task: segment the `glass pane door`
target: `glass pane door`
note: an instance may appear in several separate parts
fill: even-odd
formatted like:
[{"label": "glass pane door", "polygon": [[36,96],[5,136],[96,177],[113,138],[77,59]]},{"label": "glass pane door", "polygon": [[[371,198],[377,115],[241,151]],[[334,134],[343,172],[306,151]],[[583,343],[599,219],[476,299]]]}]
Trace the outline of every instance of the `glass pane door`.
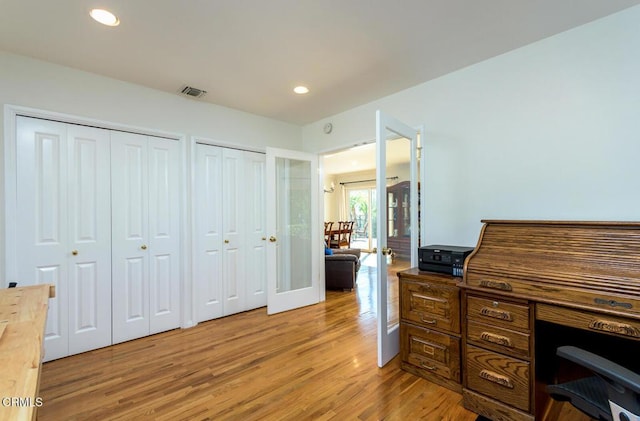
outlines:
[{"label": "glass pane door", "polygon": [[319,302],[319,261],[322,256],[319,244],[321,240],[317,229],[319,225],[317,159],[315,155],[277,149],[267,148],[266,164],[267,182],[267,192],[269,199],[267,209],[267,231],[269,235],[267,253],[268,313],[271,314]]},{"label": "glass pane door", "polygon": [[377,189],[377,235],[379,244],[377,256],[378,359],[378,364],[381,368],[399,353],[399,293],[397,271],[417,265],[417,230],[410,227],[417,227],[417,167],[416,160],[417,132],[410,127],[378,111],[376,136],[377,150],[377,169],[376,173]]}]

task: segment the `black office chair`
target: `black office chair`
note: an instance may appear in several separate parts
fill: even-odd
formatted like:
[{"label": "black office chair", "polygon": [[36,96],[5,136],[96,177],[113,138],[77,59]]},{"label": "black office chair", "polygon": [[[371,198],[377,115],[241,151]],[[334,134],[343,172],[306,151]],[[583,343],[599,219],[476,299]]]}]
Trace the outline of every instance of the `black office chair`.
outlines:
[{"label": "black office chair", "polygon": [[612,421],[640,421],[640,375],[633,372],[613,362],[579,348],[571,346],[562,346],[557,349],[557,355],[591,370],[596,375],[564,383],[546,386],[547,391],[553,399],[560,401],[568,401],[577,408],[594,419]]}]

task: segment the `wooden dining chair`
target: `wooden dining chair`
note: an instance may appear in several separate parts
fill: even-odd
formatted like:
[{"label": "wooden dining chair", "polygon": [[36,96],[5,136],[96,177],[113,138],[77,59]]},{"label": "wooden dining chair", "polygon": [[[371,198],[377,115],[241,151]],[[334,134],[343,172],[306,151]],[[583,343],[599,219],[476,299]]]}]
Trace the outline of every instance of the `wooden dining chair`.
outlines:
[{"label": "wooden dining chair", "polygon": [[334,233],[331,239],[330,246],[333,248],[350,248],[351,236],[353,228],[353,222],[349,221],[338,221],[338,229]]},{"label": "wooden dining chair", "polygon": [[348,222],[344,222],[344,226],[341,230],[341,235],[340,239],[339,246],[342,247],[350,248],[351,238],[352,235],[354,222],[352,221],[346,221]]},{"label": "wooden dining chair", "polygon": [[326,246],[329,247],[330,245],[332,233],[332,228],[333,222],[324,222],[324,238]]},{"label": "wooden dining chair", "polygon": [[330,248],[340,248],[339,242],[343,223],[342,221],[340,221],[333,223],[335,224],[331,232],[329,240],[329,244]]}]

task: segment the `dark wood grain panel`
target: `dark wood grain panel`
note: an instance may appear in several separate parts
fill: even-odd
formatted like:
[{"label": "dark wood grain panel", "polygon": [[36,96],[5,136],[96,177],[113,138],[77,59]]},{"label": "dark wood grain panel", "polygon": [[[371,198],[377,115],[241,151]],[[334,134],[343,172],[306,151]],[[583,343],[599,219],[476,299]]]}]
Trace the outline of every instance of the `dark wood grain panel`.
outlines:
[{"label": "dark wood grain panel", "polygon": [[467,298],[467,318],[471,320],[475,320],[479,322],[510,329],[516,329],[524,331],[528,331],[530,326],[529,311],[529,306],[518,304],[499,299],[493,299],[469,295]]},{"label": "dark wood grain panel", "polygon": [[430,328],[434,327],[456,333],[460,333],[460,307],[459,288],[456,286],[446,285],[430,282],[417,282],[406,280],[402,280],[401,285],[401,318],[424,326]]},{"label": "dark wood grain panel", "polygon": [[494,352],[468,345],[466,352],[466,370],[465,375],[467,388],[490,397],[496,397],[502,402],[506,403],[526,412],[530,411],[530,366],[528,362],[513,358]]},{"label": "dark wood grain panel", "polygon": [[640,321],[632,319],[619,317],[593,312],[579,311],[572,309],[563,307],[544,304],[538,304],[536,307],[536,319],[571,327],[625,338],[640,341]]},{"label": "dark wood grain panel", "polygon": [[401,354],[402,360],[412,365],[426,373],[427,372],[441,376],[445,378],[460,382],[460,338],[435,331],[405,323],[400,326]]},{"label": "dark wood grain panel", "polygon": [[[508,284],[512,293],[523,295],[537,293],[549,299],[555,298],[567,302],[628,313],[636,313],[640,318],[640,223],[634,222],[507,221],[484,221],[485,225],[476,251],[465,261],[465,284],[480,288],[497,288]],[[607,302],[609,295],[614,297],[614,301],[624,307],[613,306]]]},{"label": "dark wood grain panel", "polygon": [[512,356],[526,358],[530,356],[530,334],[502,328],[489,324],[479,323],[472,320],[468,320],[467,329],[467,342]]},{"label": "dark wood grain panel", "polygon": [[[463,389],[463,403],[466,408],[483,416],[493,421],[534,421],[534,416],[530,414],[506,405],[496,400],[467,389]],[[590,419],[589,418],[571,418],[572,421],[589,420]],[[558,418],[558,420],[563,420],[566,418]]]}]

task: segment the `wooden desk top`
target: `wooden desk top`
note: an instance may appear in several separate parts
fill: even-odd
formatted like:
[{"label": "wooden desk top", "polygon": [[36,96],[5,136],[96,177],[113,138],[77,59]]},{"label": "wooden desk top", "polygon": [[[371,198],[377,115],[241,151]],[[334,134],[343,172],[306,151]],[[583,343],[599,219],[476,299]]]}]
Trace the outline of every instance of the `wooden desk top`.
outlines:
[{"label": "wooden desk top", "polygon": [[478,243],[474,251],[465,261],[463,288],[496,293],[551,304],[633,318],[640,319],[640,222],[560,221],[509,221],[485,220]]},{"label": "wooden desk top", "polygon": [[[0,289],[0,396],[3,400],[0,404],[0,420],[27,420],[34,419],[37,407],[37,403],[40,368],[43,355],[43,343],[49,297],[55,296],[54,288],[49,285],[38,285],[16,288]],[[12,398],[23,399],[20,403],[7,400]]]}]

